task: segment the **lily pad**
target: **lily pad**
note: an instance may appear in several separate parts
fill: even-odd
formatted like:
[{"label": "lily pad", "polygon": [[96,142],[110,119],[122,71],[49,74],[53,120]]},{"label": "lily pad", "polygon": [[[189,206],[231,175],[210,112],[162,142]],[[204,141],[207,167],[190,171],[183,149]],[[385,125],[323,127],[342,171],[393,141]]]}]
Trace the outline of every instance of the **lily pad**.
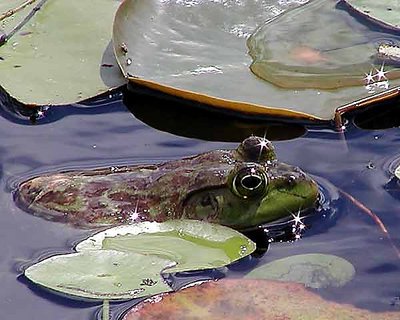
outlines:
[{"label": "lily pad", "polygon": [[397,178],[400,179],[400,166],[398,166],[395,170],[395,172],[394,173]]},{"label": "lily pad", "polygon": [[259,279],[264,279],[284,281],[290,281],[304,284],[309,287],[315,288],[334,287],[339,287],[344,285],[354,277],[355,271],[353,265],[346,260],[338,256],[321,254],[302,254],[288,257],[270,262],[255,269],[246,275],[246,278]]},{"label": "lily pad", "polygon": [[380,64],[372,68],[371,79],[365,79],[374,64],[378,54],[375,43],[382,38],[394,38],[394,36],[379,34],[379,36],[367,27],[356,21],[352,21],[346,11],[338,10],[336,1],[318,0],[280,16],[259,28],[248,40],[249,52],[254,60],[250,69],[258,76],[282,88],[303,88],[334,89],[352,86],[359,86],[361,90],[366,82],[371,83],[375,81],[400,78],[400,69],[386,67],[384,76],[379,77],[374,69],[380,70]]},{"label": "lily pad", "polygon": [[157,256],[161,258],[177,262],[177,265],[166,269],[165,272],[176,272],[217,268],[225,266],[252,253],[256,247],[254,243],[242,234],[232,229],[222,226],[194,220],[172,220],[162,223],[146,222],[130,225],[118,226],[99,233],[79,243],[76,247],[77,252],[104,249],[138,253],[151,256]]},{"label": "lily pad", "polygon": [[[81,101],[122,85],[125,81],[118,68],[111,46],[111,29],[113,17],[120,1],[112,0],[99,0],[95,2],[88,0],[70,0],[68,1],[47,1],[22,28],[0,48],[0,72],[2,76],[0,80],[0,86],[13,98],[22,103],[30,105],[54,105],[67,104]],[[6,1],[8,7],[2,3],[2,9],[15,7],[15,1]],[[17,12],[18,17],[6,18],[5,22],[21,18],[22,12]],[[24,9],[24,13],[31,11],[34,4]]]},{"label": "lily pad", "polygon": [[396,31],[400,31],[400,18],[399,14],[400,10],[400,2],[397,0],[383,0],[379,1],[373,0],[342,0],[355,12],[361,15],[371,21],[379,25]]},{"label": "lily pad", "polygon": [[[24,8],[14,13],[10,16],[4,18],[0,18],[0,35],[2,33],[7,34],[11,32],[29,13],[29,12],[38,4],[34,2],[29,4]],[[26,1],[2,0],[0,4],[0,17],[13,10]]]},{"label": "lily pad", "polygon": [[109,300],[122,300],[148,296],[172,290],[164,281],[160,275],[162,270],[174,264],[174,262],[153,256],[146,256],[135,253],[131,253],[109,250],[102,250],[100,251],[88,251],[70,254],[53,256],[34,265],[25,270],[25,276],[35,283],[58,292],[72,296],[92,299]]},{"label": "lily pad", "polygon": [[394,312],[372,312],[356,308],[348,304],[342,304],[326,301],[315,293],[308,290],[301,284],[262,280],[238,279],[226,279],[216,282],[210,282],[197,286],[190,287],[172,294],[165,295],[157,299],[153,299],[138,304],[126,314],[123,320],[139,320],[161,319],[168,315],[168,319],[205,319],[210,320],[228,319],[232,320],[251,319],[276,320],[280,319],[291,320],[307,319],[318,320],[341,320],[345,319],[360,320],[397,320],[400,316],[400,311]]},{"label": "lily pad", "polygon": [[[203,103],[214,108],[226,109],[241,114],[256,116],[291,117],[310,120],[332,120],[337,107],[371,95],[369,88],[364,87],[364,78],[371,70],[370,60],[357,63],[360,69],[355,77],[358,86],[336,90],[309,89],[305,90],[287,90],[255,76],[249,69],[252,59],[248,52],[246,41],[253,32],[267,21],[274,23],[297,10],[305,10],[319,1],[313,1],[287,12],[276,18],[277,14],[285,11],[288,7],[282,4],[289,2],[276,0],[264,1],[249,0],[239,1],[199,1],[127,0],[122,3],[115,16],[113,36],[115,53],[119,64],[124,74],[133,83],[174,96]],[[358,28],[366,27],[344,11],[335,9],[343,20],[349,21]],[[303,38],[307,31],[297,25],[291,32],[296,40]],[[312,30],[319,30],[327,25],[321,17],[316,26],[312,24]],[[319,37],[329,45],[333,42],[322,32]],[[368,40],[366,46],[373,51],[369,55],[374,55],[377,50]],[[305,76],[299,86],[303,88],[310,80]],[[324,4],[333,10],[334,1],[325,1]],[[386,76],[393,77],[395,73],[390,71]],[[293,7],[300,2],[289,1]],[[399,83],[392,80],[391,85]],[[362,58],[369,53],[362,53]],[[335,49],[336,43],[330,49]],[[381,91],[376,87],[375,92]]]}]

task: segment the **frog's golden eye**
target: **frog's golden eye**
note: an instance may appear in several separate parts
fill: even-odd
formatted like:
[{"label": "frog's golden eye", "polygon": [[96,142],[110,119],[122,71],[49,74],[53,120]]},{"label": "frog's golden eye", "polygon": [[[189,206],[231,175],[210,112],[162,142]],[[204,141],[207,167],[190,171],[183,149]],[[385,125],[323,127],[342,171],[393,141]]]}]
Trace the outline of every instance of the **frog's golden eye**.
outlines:
[{"label": "frog's golden eye", "polygon": [[263,194],[266,188],[267,184],[267,178],[264,171],[260,170],[255,167],[247,167],[242,169],[233,177],[232,184],[232,190],[236,195],[245,199],[257,197]]}]

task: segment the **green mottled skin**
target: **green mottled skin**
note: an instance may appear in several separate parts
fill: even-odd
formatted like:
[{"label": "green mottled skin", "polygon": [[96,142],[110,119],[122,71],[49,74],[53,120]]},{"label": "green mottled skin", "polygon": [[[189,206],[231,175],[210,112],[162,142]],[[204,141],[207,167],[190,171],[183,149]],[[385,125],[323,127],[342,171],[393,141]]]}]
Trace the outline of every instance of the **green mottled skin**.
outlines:
[{"label": "green mottled skin", "polygon": [[[179,160],[153,165],[142,165],[82,171],[72,171],[40,176],[22,183],[16,192],[15,197],[19,206],[30,212],[51,220],[60,221],[83,227],[91,227],[148,221],[160,221],[183,218],[204,220],[242,229],[273,221],[288,216],[292,213],[315,206],[318,198],[318,188],[315,182],[298,168],[277,161],[272,144],[265,139],[252,136],[241,143],[236,150],[218,150]],[[264,148],[259,144],[264,142]]]}]

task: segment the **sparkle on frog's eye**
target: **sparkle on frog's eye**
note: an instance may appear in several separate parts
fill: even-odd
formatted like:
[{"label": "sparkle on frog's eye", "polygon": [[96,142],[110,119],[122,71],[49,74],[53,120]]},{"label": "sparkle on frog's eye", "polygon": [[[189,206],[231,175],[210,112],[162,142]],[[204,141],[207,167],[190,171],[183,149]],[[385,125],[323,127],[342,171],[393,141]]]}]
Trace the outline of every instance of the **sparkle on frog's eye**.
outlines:
[{"label": "sparkle on frog's eye", "polygon": [[261,158],[261,154],[262,154],[264,147],[267,151],[268,147],[268,140],[266,138],[266,132],[265,132],[263,137],[258,139],[259,141],[260,142],[256,145],[260,147],[259,158]]}]

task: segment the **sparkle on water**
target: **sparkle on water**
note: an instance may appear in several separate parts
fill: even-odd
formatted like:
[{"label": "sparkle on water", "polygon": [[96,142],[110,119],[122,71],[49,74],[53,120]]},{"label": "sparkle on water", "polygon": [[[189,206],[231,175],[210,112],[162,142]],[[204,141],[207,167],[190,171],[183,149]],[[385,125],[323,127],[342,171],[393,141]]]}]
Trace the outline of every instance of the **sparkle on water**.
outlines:
[{"label": "sparkle on water", "polygon": [[390,86],[389,80],[386,76],[386,74],[390,71],[385,71],[385,67],[383,62],[379,69],[375,68],[370,70],[368,74],[366,73],[364,78],[365,84],[365,88],[368,92],[369,93],[374,93],[377,91],[375,90],[383,89],[387,90]]}]

